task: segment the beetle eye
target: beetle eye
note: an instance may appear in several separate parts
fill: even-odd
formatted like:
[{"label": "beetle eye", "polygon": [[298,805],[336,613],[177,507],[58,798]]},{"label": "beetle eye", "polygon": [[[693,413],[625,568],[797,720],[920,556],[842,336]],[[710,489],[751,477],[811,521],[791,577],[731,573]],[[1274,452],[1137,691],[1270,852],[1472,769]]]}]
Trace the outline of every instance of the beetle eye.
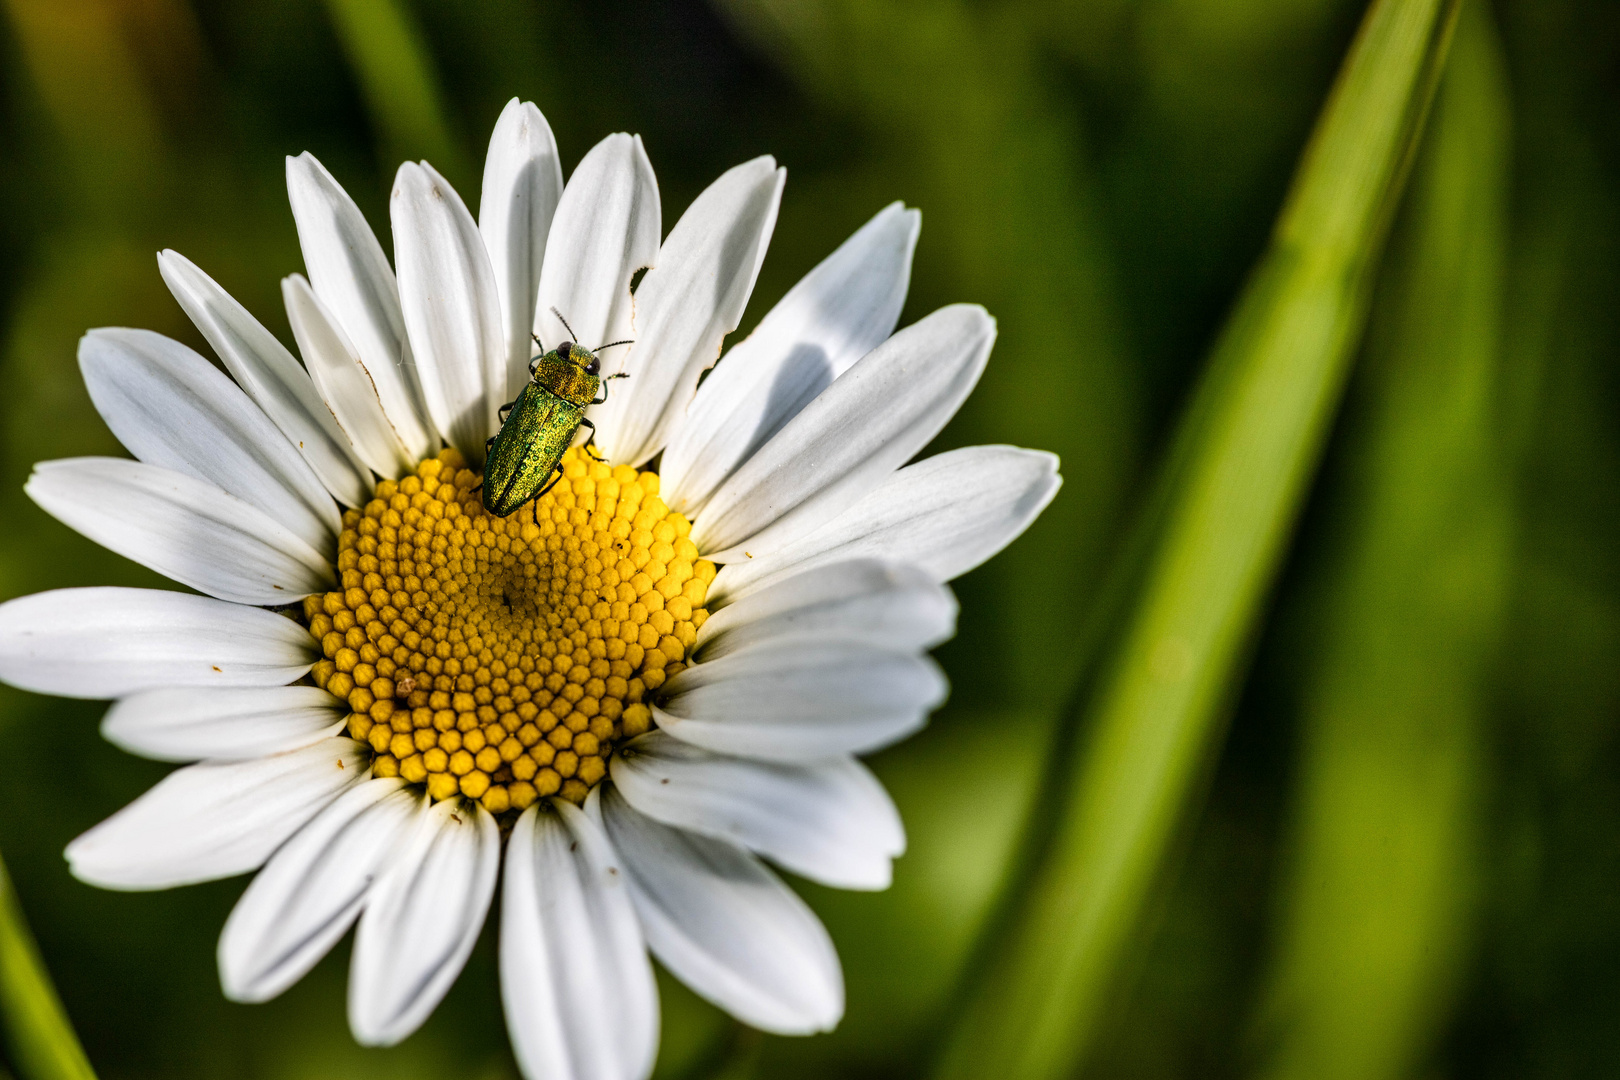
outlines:
[{"label": "beetle eye", "polygon": [[569,358],[572,343],[564,340],[557,348],[556,352],[561,359],[566,360]]},{"label": "beetle eye", "polygon": [[587,372],[593,375],[599,374],[600,368],[600,363],[598,357],[593,356],[586,368]]}]

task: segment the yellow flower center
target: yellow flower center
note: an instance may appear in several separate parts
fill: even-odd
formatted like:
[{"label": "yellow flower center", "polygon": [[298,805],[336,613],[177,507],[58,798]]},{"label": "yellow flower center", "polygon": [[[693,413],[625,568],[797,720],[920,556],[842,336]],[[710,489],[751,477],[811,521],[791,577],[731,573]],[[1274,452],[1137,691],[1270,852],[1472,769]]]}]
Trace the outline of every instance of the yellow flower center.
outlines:
[{"label": "yellow flower center", "polygon": [[563,458],[565,476],[548,493],[504,519],[488,515],[475,491],[480,478],[448,449],[399,481],[383,481],[364,510],[345,512],[337,560],[341,591],[306,598],[304,615],[325,656],[311,672],[315,683],[350,704],[349,733],[375,749],[374,773],[423,784],[434,800],[466,795],[498,814],[555,793],[578,803],[604,778],[614,745],[649,730],[651,713],[643,698],[681,668],[707,613],[702,606],[716,571],[689,540],[690,523],[658,499],[658,476],[626,466],[611,467],[572,449]]}]

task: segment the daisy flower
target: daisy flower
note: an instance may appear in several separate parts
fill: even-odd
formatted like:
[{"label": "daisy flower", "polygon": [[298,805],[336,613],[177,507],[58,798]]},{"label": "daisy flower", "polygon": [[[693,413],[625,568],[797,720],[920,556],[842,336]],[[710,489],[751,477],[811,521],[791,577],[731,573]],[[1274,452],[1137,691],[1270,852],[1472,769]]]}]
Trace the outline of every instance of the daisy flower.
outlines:
[{"label": "daisy flower", "polygon": [[[66,849],[73,874],[103,888],[159,889],[259,870],[225,925],[217,957],[228,997],[263,1002],[291,986],[355,925],[348,1012],[360,1043],[393,1045],[423,1024],[460,972],[500,887],[500,982],[514,1053],[528,1078],[644,1078],[655,1062],[659,1012],[649,956],[741,1021],[774,1033],[830,1030],[844,1010],[840,964],[824,927],[767,863],[833,887],[883,889],[906,842],[895,806],[857,757],[913,734],[947,691],[927,651],[953,633],[957,605],[943,583],[986,560],[1026,529],[1060,485],[1052,455],[997,445],[956,450],[911,463],[971,392],[991,352],[995,323],[978,306],[949,306],[896,333],[920,217],[897,204],[884,209],[815,268],[716,366],[724,337],[738,326],[773,229],[785,174],[768,156],[732,168],[702,193],[661,241],[660,192],[639,138],[617,133],[592,148],[564,186],[552,132],[534,105],[512,101],[492,135],[477,218],[427,163],[401,165],[392,194],[393,266],[352,200],[312,155],[287,160],[288,189],[307,270],[282,282],[300,360],[199,268],[172,250],[159,255],[161,275],[232,377],[182,344],[140,329],[95,329],[81,341],[79,363],[95,406],[134,459],[84,458],[40,463],[26,486],[37,505],[87,537],[196,591],[66,588],[0,604],[0,679],[36,692],[113,701],[103,734],[134,754],[186,764]],[[486,441],[527,378],[534,336],[552,348],[576,332],[582,345],[634,339],[602,356],[614,392],[591,412],[597,443],[568,450],[552,491],[503,519],[487,514],[477,493]]]}]

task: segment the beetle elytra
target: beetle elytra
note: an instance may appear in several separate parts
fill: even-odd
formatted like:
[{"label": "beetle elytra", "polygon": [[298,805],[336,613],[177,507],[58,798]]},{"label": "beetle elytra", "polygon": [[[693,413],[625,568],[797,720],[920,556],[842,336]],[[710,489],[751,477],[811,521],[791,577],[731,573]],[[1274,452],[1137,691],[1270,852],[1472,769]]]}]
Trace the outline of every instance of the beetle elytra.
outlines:
[{"label": "beetle elytra", "polygon": [[[630,341],[613,342],[591,350],[567,340],[555,348],[533,358],[529,366],[530,379],[513,402],[501,407],[501,428],[489,441],[482,488],[483,507],[494,516],[506,517],[533,499],[545,494],[561,475],[560,460],[581,426],[596,430],[584,414],[585,407],[606,401],[606,380],[601,377],[598,351]],[[572,335],[565,319],[553,309]],[[606,379],[627,377],[622,373]]]}]

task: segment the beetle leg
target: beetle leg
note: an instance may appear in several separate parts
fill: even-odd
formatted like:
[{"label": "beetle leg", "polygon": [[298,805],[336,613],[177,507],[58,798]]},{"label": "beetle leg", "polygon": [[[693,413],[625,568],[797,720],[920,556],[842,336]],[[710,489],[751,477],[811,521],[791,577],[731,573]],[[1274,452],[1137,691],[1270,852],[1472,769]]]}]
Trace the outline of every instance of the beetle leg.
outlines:
[{"label": "beetle leg", "polygon": [[605,460],[594,449],[594,440],[596,433],[595,425],[587,418],[581,418],[581,425],[589,428],[591,432],[591,436],[587,440],[585,447],[586,452],[595,460],[600,462]]},{"label": "beetle leg", "polygon": [[[500,407],[498,411],[498,417],[500,422],[504,423],[512,410],[516,404],[515,400]],[[492,436],[491,441],[494,441]]]},{"label": "beetle leg", "polygon": [[618,373],[604,377],[601,381],[601,397],[593,400],[590,404],[600,404],[606,402],[608,390],[607,385],[609,380],[629,377],[628,373]]}]

